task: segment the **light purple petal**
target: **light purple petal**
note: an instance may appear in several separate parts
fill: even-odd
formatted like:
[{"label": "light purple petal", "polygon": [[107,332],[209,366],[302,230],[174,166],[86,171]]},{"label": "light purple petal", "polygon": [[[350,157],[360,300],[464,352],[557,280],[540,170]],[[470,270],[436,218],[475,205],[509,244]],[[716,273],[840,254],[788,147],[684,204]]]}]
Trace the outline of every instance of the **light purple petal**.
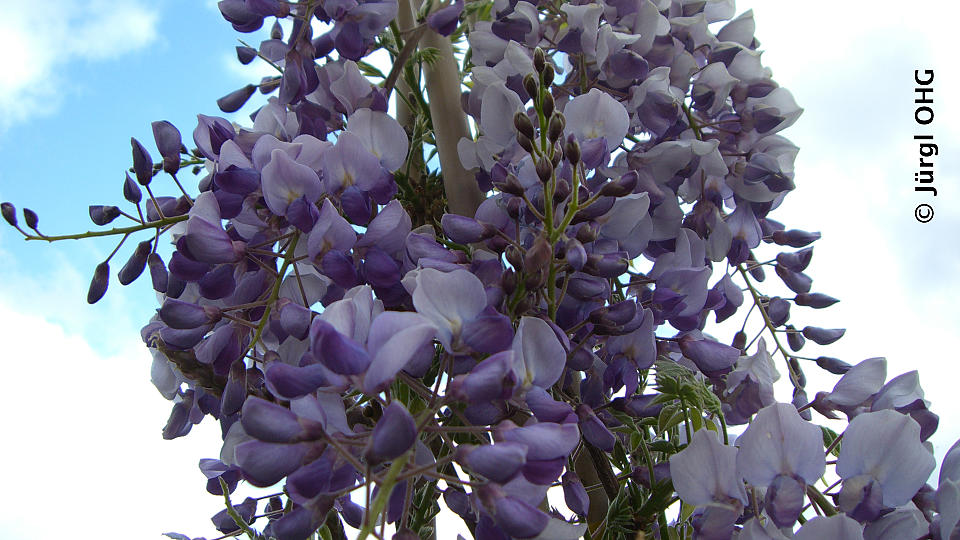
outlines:
[{"label": "light purple petal", "polygon": [[744,433],[736,439],[740,450],[737,459],[738,470],[748,482],[759,487],[766,487],[779,475],[797,475],[809,484],[813,483],[825,472],[825,462],[822,433],[819,427],[802,419],[793,404],[777,403],[759,411]]},{"label": "light purple petal", "polygon": [[864,474],[870,475],[881,484],[883,492],[883,504],[890,507],[898,507],[910,500],[928,479],[935,466],[935,459],[920,441],[920,425],[909,416],[888,409],[880,411],[860,414],[851,421],[845,432],[836,467],[837,474],[845,479]]},{"label": "light purple petal", "polygon": [[669,461],[671,478],[676,492],[685,503],[696,506],[705,505],[725,498],[736,499],[746,505],[748,501],[741,477],[737,472],[736,464],[738,449],[721,443],[713,431],[702,429],[694,433],[692,441],[684,450],[672,456]]},{"label": "light purple petal", "polygon": [[828,396],[830,402],[840,406],[856,406],[880,390],[885,381],[887,364],[885,358],[870,358],[857,364],[842,376]]},{"label": "light purple petal", "polygon": [[430,342],[436,333],[436,327],[418,313],[387,311],[378,316],[371,325],[367,344],[367,348],[372,360],[363,381],[364,393],[374,394],[388,386],[399,371],[403,369],[424,344]]},{"label": "light purple petal", "polygon": [[406,133],[397,121],[386,113],[365,108],[356,110],[348,119],[346,131],[357,135],[364,147],[380,160],[380,164],[389,171],[395,171],[405,162],[408,148],[408,142]]},{"label": "light purple petal", "polygon": [[547,323],[538,318],[524,316],[520,322],[512,346],[515,356],[515,370],[518,379],[525,386],[533,385],[543,388],[549,388],[561,377],[566,363],[566,353],[553,331]]},{"label": "light purple petal", "polygon": [[315,171],[304,165],[297,163],[284,151],[280,149],[274,149],[271,153],[270,162],[263,168],[262,175],[263,194],[268,207],[275,215],[285,215],[287,207],[296,199],[303,197],[310,203],[316,202],[322,193],[320,180]]},{"label": "light purple petal", "polygon": [[854,520],[843,514],[837,514],[830,517],[815,517],[811,519],[801,527],[794,537],[794,540],[823,540],[827,539],[846,540],[863,540],[863,534],[861,525]]}]

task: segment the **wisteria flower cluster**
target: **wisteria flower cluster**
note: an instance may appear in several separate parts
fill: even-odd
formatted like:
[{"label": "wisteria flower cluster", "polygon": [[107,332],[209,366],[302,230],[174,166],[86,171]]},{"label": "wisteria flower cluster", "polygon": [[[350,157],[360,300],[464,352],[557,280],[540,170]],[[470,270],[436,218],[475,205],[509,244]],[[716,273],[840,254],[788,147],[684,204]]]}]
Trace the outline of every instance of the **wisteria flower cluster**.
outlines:
[{"label": "wisteria flower cluster", "polygon": [[[207,490],[228,503],[212,520],[222,534],[288,540],[346,537],[344,523],[368,536],[405,539],[443,537],[435,528],[441,500],[476,538],[944,539],[960,536],[960,446],[947,452],[936,490],[927,483],[936,465],[928,439],[938,426],[914,371],[888,379],[886,360],[876,357],[853,365],[828,356],[800,356],[807,341],[829,346],[845,332],[801,323],[838,300],[814,290],[807,269],[819,234],[789,228],[769,217],[794,187],[796,147],[781,134],[802,113],[788,90],[779,86],[761,61],[751,11],[736,17],[733,0],[476,1],[418,5],[408,0],[222,0],[220,12],[240,32],[255,32],[273,18],[270,36],[257,47],[237,47],[240,62],[265,61],[278,73],[227,95],[217,103],[224,112],[238,111],[258,90],[269,97],[245,126],[201,113],[188,150],[178,129],[164,120],[152,123],[158,157],[133,138],[133,165],[123,182],[123,197],[135,210],[91,205],[89,218],[102,227],[122,217],[133,224],[91,233],[51,236],[38,232],[38,214],[2,203],[3,217],[29,240],[145,235],[116,276],[124,286],[147,272],[160,304],[141,336],[153,355],[152,381],[173,407],[162,437],[181,437],[206,418],[221,426],[223,443],[215,458],[200,460]],[[808,392],[804,368],[815,366],[840,377],[831,391]],[[105,295],[118,247],[95,271],[87,301]],[[281,489],[272,495],[235,504],[230,497],[240,482]],[[710,336],[708,324],[743,321],[728,341]],[[363,59],[380,49],[395,61],[387,75]],[[788,295],[770,296],[760,290],[771,268]],[[813,415],[848,421],[842,434],[816,424]],[[174,197],[153,192],[162,174],[173,179]],[[545,497],[558,487],[567,508],[554,508]],[[778,402],[780,373],[793,394]],[[195,187],[180,182],[191,167],[199,180]],[[733,440],[730,425],[745,426]]]}]

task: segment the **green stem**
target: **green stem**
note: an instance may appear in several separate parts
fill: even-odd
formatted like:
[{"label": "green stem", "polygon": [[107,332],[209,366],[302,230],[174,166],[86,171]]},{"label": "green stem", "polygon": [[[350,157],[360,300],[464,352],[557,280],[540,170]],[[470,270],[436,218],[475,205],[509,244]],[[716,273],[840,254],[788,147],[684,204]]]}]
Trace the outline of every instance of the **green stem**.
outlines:
[{"label": "green stem", "polygon": [[54,236],[25,235],[25,240],[42,240],[50,242],[65,240],[75,240],[87,238],[120,235],[126,235],[148,229],[165,227],[180,222],[187,220],[190,215],[185,215],[169,217],[128,227],[116,228],[104,231],[90,231],[82,233]]},{"label": "green stem", "polygon": [[284,274],[292,263],[295,257],[294,253],[299,239],[299,231],[291,239],[286,249],[284,260],[282,265],[278,273],[276,281],[269,297],[266,301],[266,306],[255,333],[250,343],[244,352],[243,356],[246,356],[255,347],[257,342],[260,338],[271,313],[271,309],[278,297]]},{"label": "green stem", "polygon": [[794,371],[789,360],[791,355],[788,353],[779,340],[773,324],[766,310],[760,302],[760,294],[753,285],[746,271],[741,263],[737,268],[744,280],[752,296],[754,304],[760,312],[764,320],[765,327],[770,333],[778,350],[787,362],[788,373],[790,377],[791,382],[795,388],[801,388],[799,381],[799,377]]},{"label": "green stem", "polygon": [[227,512],[239,528],[244,531],[251,540],[256,540],[256,535],[235,509],[230,500],[229,488],[225,480],[222,477],[218,479],[220,484],[225,501]]},{"label": "green stem", "polygon": [[407,463],[411,452],[407,452],[392,463],[383,481],[380,485],[380,489],[370,508],[368,508],[363,526],[358,535],[356,540],[365,540],[376,526],[378,516],[382,514],[393,489],[401,472]]},{"label": "green stem", "polygon": [[827,517],[837,514],[836,510],[827,498],[818,490],[813,485],[807,485],[807,494],[811,501],[818,505]]}]

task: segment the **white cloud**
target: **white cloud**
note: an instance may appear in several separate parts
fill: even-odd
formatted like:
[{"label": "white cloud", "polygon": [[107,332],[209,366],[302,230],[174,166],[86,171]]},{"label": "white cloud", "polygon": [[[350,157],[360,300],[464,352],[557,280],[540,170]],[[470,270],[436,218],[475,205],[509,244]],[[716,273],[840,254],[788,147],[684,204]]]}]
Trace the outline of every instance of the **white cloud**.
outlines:
[{"label": "white cloud", "polygon": [[0,131],[36,115],[49,114],[58,108],[63,92],[71,86],[58,72],[69,63],[107,60],[144,47],[155,40],[158,16],[155,8],[136,2],[47,0],[33,3],[4,2],[0,24],[0,104]]}]

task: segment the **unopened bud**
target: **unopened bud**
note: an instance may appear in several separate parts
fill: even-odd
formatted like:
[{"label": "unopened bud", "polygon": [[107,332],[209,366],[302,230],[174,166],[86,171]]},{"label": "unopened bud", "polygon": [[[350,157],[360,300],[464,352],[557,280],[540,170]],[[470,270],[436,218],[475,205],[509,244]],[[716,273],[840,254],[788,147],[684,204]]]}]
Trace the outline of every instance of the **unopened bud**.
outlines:
[{"label": "unopened bud", "polygon": [[546,157],[542,157],[536,164],[535,168],[538,176],[542,183],[546,183],[550,180],[553,174],[554,170],[553,166],[550,162]]},{"label": "unopened bud", "polygon": [[15,206],[8,202],[0,203],[0,212],[5,220],[12,226],[16,227],[18,222],[16,214],[16,210]]},{"label": "unopened bud", "polygon": [[517,279],[517,275],[513,269],[508,269],[502,274],[501,281],[501,286],[504,291],[504,293],[508,295],[513,293],[516,288],[518,282]]},{"label": "unopened bud", "polygon": [[544,51],[539,47],[535,47],[533,54],[533,63],[534,67],[538,73],[542,73],[545,67],[545,56]]},{"label": "unopened bud", "polygon": [[551,163],[555,169],[559,166],[563,158],[563,152],[561,147],[559,143],[554,143],[553,148],[553,154],[551,158]]},{"label": "unopened bud", "polygon": [[512,219],[516,219],[519,217],[521,208],[524,204],[522,200],[518,197],[513,197],[508,200],[506,205],[506,209],[508,216]]},{"label": "unopened bud", "polygon": [[527,74],[523,80],[523,85],[524,89],[531,98],[536,99],[539,92],[539,86],[535,76],[532,74]]},{"label": "unopened bud", "polygon": [[798,387],[804,388],[806,384],[806,379],[799,362],[795,357],[789,357],[789,365],[796,377]]},{"label": "unopened bud", "polygon": [[149,266],[152,284],[155,291],[162,293],[166,293],[168,288],[168,273],[161,257],[156,253],[150,253],[147,258],[147,265]]},{"label": "unopened bud", "polygon": [[131,138],[131,142],[133,163],[133,169],[140,184],[145,186],[149,184],[152,179],[153,171],[153,165],[152,158],[149,153],[141,143],[135,138]]},{"label": "unopened bud", "polygon": [[505,182],[498,185],[503,192],[511,195],[520,196],[524,194],[524,189],[518,178],[513,174],[511,173],[507,175]]},{"label": "unopened bud", "polygon": [[535,240],[533,244],[527,251],[523,261],[524,267],[524,271],[530,273],[537,271],[545,267],[552,257],[552,251],[551,246],[543,235],[539,235]]},{"label": "unopened bud", "polygon": [[121,284],[125,286],[133,282],[141,275],[145,268],[147,263],[147,259],[152,250],[152,241],[147,240],[139,243],[136,249],[118,274],[118,279]]},{"label": "unopened bud", "polygon": [[549,87],[552,83],[554,79],[555,72],[554,68],[552,64],[546,64],[542,73],[542,77],[543,83],[545,87]]},{"label": "unopened bud", "polygon": [[120,210],[117,206],[92,205],[88,209],[91,220],[97,225],[102,226],[108,224],[120,215]]},{"label": "unopened bud", "polygon": [[734,336],[732,343],[733,347],[738,349],[743,350],[746,345],[747,336],[745,332],[739,330]]},{"label": "unopened bud", "polygon": [[546,273],[541,269],[534,273],[526,276],[524,283],[526,290],[531,291],[536,290],[543,286],[546,282]]},{"label": "unopened bud", "polygon": [[580,146],[575,137],[571,134],[567,139],[564,149],[564,153],[568,161],[574,166],[578,164],[581,158],[581,151]]},{"label": "unopened bud", "polygon": [[570,183],[565,179],[561,178],[557,180],[554,194],[553,199],[555,203],[559,203],[566,199],[571,193],[571,188]]},{"label": "unopened bud", "polygon": [[542,110],[545,118],[551,118],[554,112],[555,108],[555,104],[553,96],[548,92],[544,93],[542,103]]},{"label": "unopened bud", "polygon": [[534,138],[535,134],[533,125],[528,115],[522,111],[518,111],[514,117],[514,125],[520,134],[524,135],[530,139]]},{"label": "unopened bud", "polygon": [[95,271],[88,290],[87,300],[89,304],[93,304],[100,300],[104,295],[108,287],[109,281],[109,263],[105,261],[95,267]]},{"label": "unopened bud", "polygon": [[26,225],[31,229],[36,230],[38,223],[38,218],[37,214],[33,211],[27,208],[23,208],[23,213]]},{"label": "unopened bud", "polygon": [[256,90],[257,86],[249,84],[222,97],[217,100],[217,104],[221,111],[229,113],[237,111],[246,103]]},{"label": "unopened bud", "polygon": [[508,263],[515,269],[519,269],[523,268],[523,256],[519,249],[515,245],[511,245],[507,247],[505,252],[505,256]]},{"label": "unopened bud", "polygon": [[535,296],[530,296],[528,295],[521,300],[517,305],[515,311],[516,315],[521,315],[531,310],[536,303],[536,299]]},{"label": "unopened bud", "polygon": [[555,113],[550,118],[548,126],[548,137],[551,142],[556,142],[563,134],[565,126],[565,116],[561,113]]},{"label": "unopened bud", "polygon": [[123,195],[126,200],[134,204],[138,204],[142,198],[142,193],[138,184],[127,174],[125,174],[125,179],[123,187]]},{"label": "unopened bud", "polygon": [[517,133],[517,139],[518,143],[527,153],[533,154],[534,150],[532,140],[521,133]]},{"label": "unopened bud", "polygon": [[793,325],[786,325],[785,329],[787,330],[787,342],[792,351],[796,352],[800,351],[805,344],[806,339],[804,337]]},{"label": "unopened bud", "polygon": [[588,223],[584,223],[577,231],[576,235],[576,239],[584,244],[592,242],[597,238],[598,233],[597,229]]},{"label": "unopened bud", "polygon": [[836,358],[822,356],[815,359],[818,366],[833,374],[842,375],[849,371],[852,365]]},{"label": "unopened bud", "polygon": [[237,46],[236,49],[237,58],[242,64],[246,65],[250,63],[257,57],[257,50],[250,47],[244,46]]}]

